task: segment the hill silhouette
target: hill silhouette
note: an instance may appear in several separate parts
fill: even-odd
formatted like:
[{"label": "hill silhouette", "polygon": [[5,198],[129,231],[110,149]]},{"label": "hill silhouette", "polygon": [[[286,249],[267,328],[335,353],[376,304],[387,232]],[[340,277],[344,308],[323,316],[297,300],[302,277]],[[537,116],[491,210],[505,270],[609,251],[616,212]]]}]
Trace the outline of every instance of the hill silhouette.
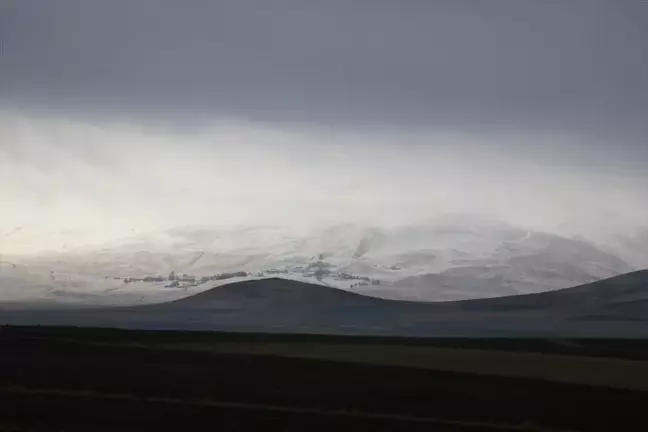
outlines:
[{"label": "hill silhouette", "polygon": [[494,298],[468,300],[446,303],[450,307],[459,307],[466,310],[536,309],[557,310],[586,310],[594,308],[603,308],[622,303],[626,304],[634,302],[648,301],[648,270],[641,270],[574,287],[545,292]]},{"label": "hill silhouette", "polygon": [[243,307],[255,304],[265,304],[270,306],[285,305],[304,306],[361,305],[371,305],[386,306],[392,303],[403,303],[363,295],[332,287],[279,278],[270,278],[257,280],[238,282],[224,285],[181,299],[164,304],[174,307],[206,307],[217,304],[237,304]]},{"label": "hill silhouette", "polygon": [[548,292],[487,299],[446,302],[414,302],[379,299],[330,287],[277,278],[232,283],[175,301],[150,305],[90,309],[40,310],[7,310],[0,317],[0,324],[47,325],[157,329],[346,334],[394,336],[523,337],[648,337],[648,328],[644,321],[648,314],[648,271],[639,271],[580,286]]},{"label": "hill silhouette", "polygon": [[648,301],[648,270],[642,270],[574,287],[539,293],[515,295],[491,298],[444,302],[415,302],[383,299],[355,293],[332,287],[279,278],[272,278],[226,284],[185,298],[162,304],[171,307],[206,307],[228,304],[235,304],[241,307],[263,304],[275,307],[280,305],[328,307],[353,305],[374,306],[383,308],[400,307],[412,307],[433,311],[480,310],[489,311],[504,310],[553,309],[557,310],[602,307],[633,302]]}]

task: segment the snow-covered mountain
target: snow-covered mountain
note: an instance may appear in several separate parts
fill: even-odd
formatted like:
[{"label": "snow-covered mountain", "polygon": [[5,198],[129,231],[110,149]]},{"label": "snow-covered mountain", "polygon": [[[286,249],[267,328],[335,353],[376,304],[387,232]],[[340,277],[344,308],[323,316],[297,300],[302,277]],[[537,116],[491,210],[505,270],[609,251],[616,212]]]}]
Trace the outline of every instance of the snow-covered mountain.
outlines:
[{"label": "snow-covered mountain", "polygon": [[[538,292],[569,287],[625,273],[639,268],[645,244],[642,237],[618,237],[620,246],[604,245],[576,236],[552,234],[513,225],[481,216],[452,214],[407,225],[380,227],[349,223],[325,227],[231,227],[187,226],[130,235],[114,241],[92,244],[87,242],[75,248],[35,254],[3,255],[4,264],[0,268],[1,300],[35,299],[43,292],[60,300],[71,296],[76,301],[97,302],[110,294],[114,303],[118,295],[121,302],[145,301],[149,298],[177,299],[184,290],[194,292],[214,286],[214,282],[234,277],[261,277],[275,275],[324,284],[380,297],[415,300],[455,300]],[[166,280],[171,273],[184,276],[187,282],[170,284]],[[25,229],[13,235],[29,236]],[[135,284],[124,283],[133,279],[142,281]]]},{"label": "snow-covered mountain", "polygon": [[603,248],[621,257],[636,268],[648,268],[648,226],[620,234],[615,234],[609,235],[607,239],[601,243]]},{"label": "snow-covered mountain", "polygon": [[617,255],[634,267],[640,269],[648,268],[648,219],[633,219],[623,218],[611,212],[607,221],[599,219],[595,222],[590,222],[563,224],[557,228],[557,233],[570,238],[578,238],[592,243],[601,249]]},{"label": "snow-covered mountain", "polygon": [[588,242],[533,231],[520,241],[514,242],[504,242],[493,250],[485,258],[463,260],[460,265],[437,272],[408,277],[396,282],[398,298],[434,300],[438,301],[453,300],[543,292],[574,286],[614,276],[634,270],[632,266],[613,254],[597,248]]}]

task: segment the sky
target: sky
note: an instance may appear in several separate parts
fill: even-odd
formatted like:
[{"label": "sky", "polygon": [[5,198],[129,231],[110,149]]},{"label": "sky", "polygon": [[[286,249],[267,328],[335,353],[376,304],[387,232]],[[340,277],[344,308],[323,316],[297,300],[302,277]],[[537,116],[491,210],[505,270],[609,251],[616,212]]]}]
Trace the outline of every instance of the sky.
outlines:
[{"label": "sky", "polygon": [[516,223],[549,228],[566,221],[636,223],[648,220],[648,24],[648,2],[636,0],[572,0],[568,2],[445,0],[184,0],[56,0],[2,0],[0,10],[0,234],[21,225],[47,229],[80,228],[108,233],[181,224],[301,223],[357,220],[390,223],[451,211],[492,213]]}]

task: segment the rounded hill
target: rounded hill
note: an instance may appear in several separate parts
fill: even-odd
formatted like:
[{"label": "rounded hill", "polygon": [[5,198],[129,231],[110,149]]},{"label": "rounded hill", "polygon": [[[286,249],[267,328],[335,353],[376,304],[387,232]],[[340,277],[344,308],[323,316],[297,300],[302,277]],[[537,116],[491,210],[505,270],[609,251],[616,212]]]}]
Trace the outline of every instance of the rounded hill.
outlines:
[{"label": "rounded hill", "polygon": [[166,304],[178,307],[203,307],[219,305],[235,304],[241,306],[258,304],[269,305],[291,305],[295,307],[305,306],[362,305],[375,305],[388,303],[392,301],[367,296],[332,287],[279,278],[270,278],[257,280],[238,282],[224,285]]}]

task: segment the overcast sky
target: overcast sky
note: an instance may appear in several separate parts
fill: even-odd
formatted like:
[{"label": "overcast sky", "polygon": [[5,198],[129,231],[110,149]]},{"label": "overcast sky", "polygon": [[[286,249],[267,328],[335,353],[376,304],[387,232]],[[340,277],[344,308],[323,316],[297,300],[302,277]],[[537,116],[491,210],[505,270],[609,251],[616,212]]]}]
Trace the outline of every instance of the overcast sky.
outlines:
[{"label": "overcast sky", "polygon": [[[396,203],[410,215],[443,209],[508,212],[518,219],[584,213],[606,207],[638,217],[644,210],[648,159],[648,2],[626,0],[541,1],[415,0],[58,0],[54,1],[4,0],[0,4],[0,189],[10,204],[0,217],[0,227],[26,221],[76,224],[96,218],[133,224],[279,219],[326,213],[338,218],[394,213]],[[529,200],[524,210],[513,202],[522,198]]]}]

